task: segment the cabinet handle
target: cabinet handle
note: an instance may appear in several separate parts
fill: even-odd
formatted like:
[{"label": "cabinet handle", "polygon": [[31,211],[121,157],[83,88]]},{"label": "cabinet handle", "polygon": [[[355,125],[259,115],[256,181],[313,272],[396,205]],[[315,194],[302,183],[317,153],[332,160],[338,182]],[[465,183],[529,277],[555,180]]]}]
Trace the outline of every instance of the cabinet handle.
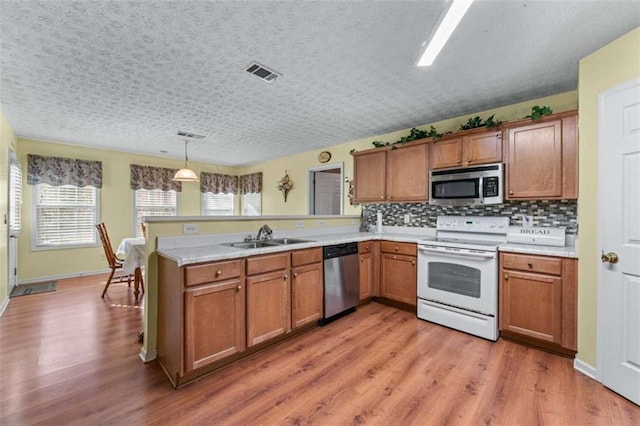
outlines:
[{"label": "cabinet handle", "polygon": [[217,276],[221,275],[222,273],[222,271],[221,270],[217,270],[215,274]]},{"label": "cabinet handle", "polygon": [[293,278],[296,278],[298,275],[298,273],[296,272],[293,273]]},{"label": "cabinet handle", "polygon": [[414,267],[416,265],[416,261],[413,261],[411,262]]},{"label": "cabinet handle", "polygon": [[504,276],[504,280],[508,280],[509,278],[508,274],[505,273]]},{"label": "cabinet handle", "polygon": [[283,277],[283,279],[285,282],[288,278],[288,276],[286,273]]},{"label": "cabinet handle", "polygon": [[380,196],[380,199],[383,200],[384,200],[384,196]]},{"label": "cabinet handle", "polygon": [[513,195],[513,191],[510,190],[509,193],[509,195]]},{"label": "cabinet handle", "polygon": [[396,246],[394,247],[396,252],[397,251],[399,250],[399,247]]},{"label": "cabinet handle", "polygon": [[461,164],[461,160],[459,158],[457,161],[457,164]]},{"label": "cabinet handle", "polygon": [[237,290],[241,290],[242,288],[241,284],[240,286],[239,284],[237,287]]}]

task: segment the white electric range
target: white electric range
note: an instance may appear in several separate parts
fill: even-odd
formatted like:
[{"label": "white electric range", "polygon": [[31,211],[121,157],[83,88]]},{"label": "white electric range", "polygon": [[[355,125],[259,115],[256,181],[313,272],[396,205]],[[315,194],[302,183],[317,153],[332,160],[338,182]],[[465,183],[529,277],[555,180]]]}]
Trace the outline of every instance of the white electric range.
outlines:
[{"label": "white electric range", "polygon": [[418,246],[418,301],[417,314],[419,318],[440,324],[494,341],[498,339],[498,246],[506,240],[509,223],[509,217],[449,216],[438,216],[436,228],[436,241],[419,241]]}]

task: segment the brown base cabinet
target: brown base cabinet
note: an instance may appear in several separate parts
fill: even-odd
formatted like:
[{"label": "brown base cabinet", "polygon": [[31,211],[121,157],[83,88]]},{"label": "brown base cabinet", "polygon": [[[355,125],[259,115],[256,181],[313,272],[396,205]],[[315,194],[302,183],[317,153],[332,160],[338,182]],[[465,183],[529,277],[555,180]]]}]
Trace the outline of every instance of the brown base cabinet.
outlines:
[{"label": "brown base cabinet", "polygon": [[502,252],[500,256],[500,306],[499,317],[500,329],[505,337],[510,337],[560,352],[572,354],[577,351],[576,328],[576,279],[577,263],[575,259],[508,253]]},{"label": "brown base cabinet", "polygon": [[187,289],[184,294],[185,326],[185,372],[189,372],[213,362],[245,350],[245,290],[239,278],[218,284],[204,285]]},{"label": "brown base cabinet", "polygon": [[322,254],[322,249],[318,248],[316,249],[301,250],[292,253],[292,278],[291,283],[292,305],[292,328],[295,329],[310,323],[315,323],[323,317],[324,279],[324,272]]},{"label": "brown base cabinet", "polygon": [[376,242],[372,241],[367,241],[358,243],[359,263],[359,299],[361,302],[365,301],[373,296],[377,295],[374,290],[374,286],[376,277],[377,253],[376,246]]},{"label": "brown base cabinet", "polygon": [[323,278],[322,247],[253,257],[178,267],[175,261],[159,256],[158,261],[158,330],[157,359],[173,384],[177,387],[213,370],[285,338],[295,330],[304,331],[305,327],[316,323],[323,316]]},{"label": "brown base cabinet", "polygon": [[380,295],[381,297],[415,307],[417,306],[417,274],[416,257],[417,249],[416,244],[384,241],[380,242]]},{"label": "brown base cabinet", "polygon": [[158,331],[157,358],[175,387],[182,384],[199,369],[205,369],[220,361],[241,353],[246,349],[245,320],[244,260],[236,260],[178,267],[175,262],[163,257],[158,257]]}]

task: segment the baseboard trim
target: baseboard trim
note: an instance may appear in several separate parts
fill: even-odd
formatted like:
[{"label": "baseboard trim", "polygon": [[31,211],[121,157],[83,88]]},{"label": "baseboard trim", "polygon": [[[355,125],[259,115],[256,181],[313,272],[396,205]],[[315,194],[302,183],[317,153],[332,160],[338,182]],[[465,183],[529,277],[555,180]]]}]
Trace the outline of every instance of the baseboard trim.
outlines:
[{"label": "baseboard trim", "polygon": [[576,357],[574,360],[574,369],[594,380],[599,381],[597,377],[597,369],[592,366],[582,361]]},{"label": "baseboard trim", "polygon": [[157,358],[157,353],[156,349],[150,350],[152,351],[147,352],[144,347],[142,347],[139,354],[140,359],[145,363],[151,362]]},{"label": "baseboard trim", "polygon": [[105,274],[110,272],[110,269],[104,269],[102,270],[86,271],[79,273],[62,274],[56,275],[44,276],[19,280],[19,285],[37,283],[47,281],[52,281],[61,279],[74,278],[86,276]]},{"label": "baseboard trim", "polygon": [[6,309],[9,303],[10,299],[9,295],[7,295],[4,300],[2,304],[1,306],[0,304],[0,317],[2,316]]}]

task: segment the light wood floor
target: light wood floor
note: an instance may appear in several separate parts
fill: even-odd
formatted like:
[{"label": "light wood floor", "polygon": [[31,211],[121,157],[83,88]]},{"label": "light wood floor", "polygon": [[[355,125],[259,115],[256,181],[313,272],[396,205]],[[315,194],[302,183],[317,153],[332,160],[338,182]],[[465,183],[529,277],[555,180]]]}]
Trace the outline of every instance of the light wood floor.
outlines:
[{"label": "light wood floor", "polygon": [[46,424],[51,425],[84,424],[140,425],[145,424],[342,424],[419,425],[442,424],[564,425],[585,424],[612,425],[640,425],[640,408],[572,369],[571,360],[503,340],[494,343],[416,319],[415,315],[373,303],[342,319],[221,370],[179,390],[174,390],[157,363],[141,364],[136,334],[141,329],[142,311],[125,284],[110,287],[107,299],[101,300],[102,281],[95,278],[59,281],[57,292],[13,298],[0,321],[0,425]]}]

